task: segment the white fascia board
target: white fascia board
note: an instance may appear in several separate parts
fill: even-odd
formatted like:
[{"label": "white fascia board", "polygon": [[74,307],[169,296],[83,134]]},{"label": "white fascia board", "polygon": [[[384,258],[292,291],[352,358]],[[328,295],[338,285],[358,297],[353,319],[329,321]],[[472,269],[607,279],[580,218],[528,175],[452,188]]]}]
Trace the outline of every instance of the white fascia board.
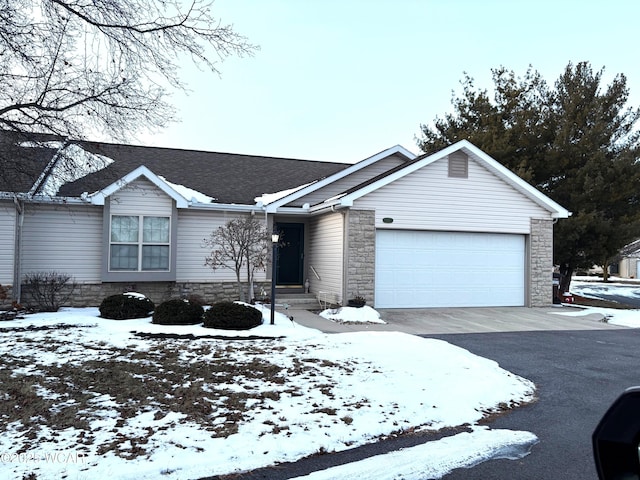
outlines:
[{"label": "white fascia board", "polygon": [[313,206],[309,209],[309,213],[313,214],[327,210],[332,209],[339,208],[343,208],[347,206],[341,203],[340,200],[329,202],[324,202]]},{"label": "white fascia board", "polygon": [[416,155],[400,145],[396,145],[352,165],[322,180],[316,182],[291,194],[269,204],[274,210],[267,209],[270,212],[275,212],[281,206],[291,202],[321,188],[362,169],[380,160],[395,154],[400,154],[404,156],[409,160],[415,159]]},{"label": "white fascia board", "polygon": [[290,214],[295,215],[308,213],[311,209],[300,207],[280,207],[269,205],[263,208],[267,214]]},{"label": "white fascia board", "polygon": [[352,206],[355,200],[422,168],[459,150],[464,150],[506,182],[536,203],[551,212],[551,218],[567,218],[571,215],[569,211],[535,188],[478,148],[467,140],[462,140],[402,169],[342,198],[340,202],[344,207]]},{"label": "white fascia board", "polygon": [[301,207],[281,207],[275,212],[271,212],[274,213],[290,215],[305,215],[309,213],[310,209],[306,209]]},{"label": "white fascia board", "polygon": [[229,211],[246,212],[246,213],[255,212],[263,212],[265,208],[255,205],[233,204],[209,203],[193,203],[190,205],[190,209],[199,210]]},{"label": "white fascia board", "polygon": [[0,192],[0,200],[14,200],[14,199],[31,203],[55,204],[62,205],[74,204],[79,205],[83,204],[86,205],[87,201],[81,198],[75,197],[62,197],[58,196],[54,197],[47,195],[33,195],[25,193]]},{"label": "white fascia board", "polygon": [[189,202],[176,191],[167,184],[164,180],[160,178],[145,166],[140,166],[115,182],[101,190],[90,195],[91,203],[95,205],[104,205],[105,199],[139,178],[143,176],[175,201],[177,208],[189,208]]}]

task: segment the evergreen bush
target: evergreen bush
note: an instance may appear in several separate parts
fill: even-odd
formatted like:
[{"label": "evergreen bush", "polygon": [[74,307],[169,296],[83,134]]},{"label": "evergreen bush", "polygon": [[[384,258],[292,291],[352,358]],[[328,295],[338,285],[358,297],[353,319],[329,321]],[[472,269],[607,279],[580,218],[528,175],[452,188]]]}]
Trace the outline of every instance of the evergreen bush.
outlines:
[{"label": "evergreen bush", "polygon": [[258,310],[249,306],[238,303],[228,302],[220,302],[215,304],[208,310],[204,313],[204,327],[210,328],[230,330],[247,330],[253,328],[262,324],[262,313]]},{"label": "evergreen bush", "polygon": [[105,298],[102,302],[99,308],[101,317],[111,319],[119,320],[140,318],[144,318],[150,316],[156,306],[150,299],[138,294],[123,293],[110,296]]},{"label": "evergreen bush", "polygon": [[202,306],[196,303],[181,299],[171,299],[158,305],[153,314],[152,322],[155,324],[168,325],[192,325],[202,323],[203,319],[204,310]]}]

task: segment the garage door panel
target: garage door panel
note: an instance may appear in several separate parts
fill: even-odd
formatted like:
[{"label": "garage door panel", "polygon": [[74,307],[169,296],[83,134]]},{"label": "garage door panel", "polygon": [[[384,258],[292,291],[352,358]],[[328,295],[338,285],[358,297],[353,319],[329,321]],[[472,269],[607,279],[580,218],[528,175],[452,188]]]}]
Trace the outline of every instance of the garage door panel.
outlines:
[{"label": "garage door panel", "polygon": [[376,240],[376,306],[382,308],[403,308],[465,306],[524,306],[524,270],[525,260],[523,235],[450,232],[406,231],[378,230]]}]

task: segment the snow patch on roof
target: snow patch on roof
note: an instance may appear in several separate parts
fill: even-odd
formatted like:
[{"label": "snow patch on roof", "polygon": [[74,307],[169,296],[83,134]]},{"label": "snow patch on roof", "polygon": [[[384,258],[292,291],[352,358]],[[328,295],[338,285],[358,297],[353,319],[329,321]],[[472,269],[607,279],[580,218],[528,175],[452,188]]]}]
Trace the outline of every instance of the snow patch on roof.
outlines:
[{"label": "snow patch on roof", "polygon": [[271,203],[281,199],[287,196],[316,182],[314,181],[294,188],[274,193],[265,193],[253,200],[257,203],[262,203],[263,205],[267,205]]},{"label": "snow patch on roof", "polygon": [[170,182],[162,176],[158,176],[158,177],[185,199],[194,203],[202,203],[206,204],[210,203],[214,203],[216,199],[188,187]]},{"label": "snow patch on roof", "polygon": [[57,150],[63,147],[64,142],[60,141],[38,142],[30,141],[26,141],[19,144],[21,147],[28,148],[48,148]]},{"label": "snow patch on roof", "polygon": [[82,178],[89,174],[97,172],[105,168],[113,162],[111,158],[101,155],[95,154],[88,152],[76,144],[65,144],[61,142],[48,142],[31,145],[35,142],[25,142],[22,146],[31,147],[39,146],[37,147],[57,148],[58,150],[49,163],[49,164],[33,186],[30,193],[34,195],[56,196],[59,190],[63,185],[73,182]]}]

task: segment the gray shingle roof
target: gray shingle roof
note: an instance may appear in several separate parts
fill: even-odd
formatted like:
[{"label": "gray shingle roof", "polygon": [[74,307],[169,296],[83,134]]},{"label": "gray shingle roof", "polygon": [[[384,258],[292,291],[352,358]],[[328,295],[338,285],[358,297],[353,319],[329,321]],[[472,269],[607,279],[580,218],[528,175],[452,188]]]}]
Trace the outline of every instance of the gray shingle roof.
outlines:
[{"label": "gray shingle roof", "polygon": [[17,146],[21,140],[15,140],[4,133],[0,133],[0,192],[24,193],[29,192],[45,169],[56,150],[50,148],[32,147],[26,148]]},{"label": "gray shingle roof", "polygon": [[154,173],[173,183],[186,186],[216,199],[218,203],[253,204],[254,198],[266,193],[275,193],[302,185],[327,177],[349,166],[347,164],[223,153],[138,146],[91,142],[76,142],[83,148],[92,153],[107,156],[115,161],[103,170],[61,187],[59,192],[60,196],[78,197],[84,192],[92,193],[109,185],[143,164]]}]

